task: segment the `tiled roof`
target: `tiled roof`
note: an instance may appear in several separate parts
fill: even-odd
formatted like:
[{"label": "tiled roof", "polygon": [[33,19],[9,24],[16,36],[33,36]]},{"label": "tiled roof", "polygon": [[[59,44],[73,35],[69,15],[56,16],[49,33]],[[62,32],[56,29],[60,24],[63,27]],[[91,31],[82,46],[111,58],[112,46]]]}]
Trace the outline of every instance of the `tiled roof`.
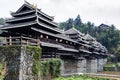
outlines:
[{"label": "tiled roof", "polygon": [[90,40],[91,41],[95,41],[95,37],[94,39],[91,35],[87,34],[84,36],[85,39],[89,41]]},{"label": "tiled roof", "polygon": [[66,34],[78,34],[82,36],[84,36],[84,34],[77,30],[78,29],[72,28],[64,32]]}]

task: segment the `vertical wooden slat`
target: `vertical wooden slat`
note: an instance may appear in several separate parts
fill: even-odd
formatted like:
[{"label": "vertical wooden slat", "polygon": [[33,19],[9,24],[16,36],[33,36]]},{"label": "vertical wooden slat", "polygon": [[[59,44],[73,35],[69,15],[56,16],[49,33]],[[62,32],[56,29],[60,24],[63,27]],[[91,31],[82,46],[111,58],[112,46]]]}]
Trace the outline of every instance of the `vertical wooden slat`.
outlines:
[{"label": "vertical wooden slat", "polygon": [[12,37],[10,35],[9,40],[9,45],[12,45]]}]

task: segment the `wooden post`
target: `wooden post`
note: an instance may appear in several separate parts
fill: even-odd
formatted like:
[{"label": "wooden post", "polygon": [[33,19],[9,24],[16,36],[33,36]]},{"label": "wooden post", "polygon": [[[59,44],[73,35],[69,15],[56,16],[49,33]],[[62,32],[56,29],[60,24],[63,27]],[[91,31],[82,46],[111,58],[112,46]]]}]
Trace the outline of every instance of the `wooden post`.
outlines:
[{"label": "wooden post", "polygon": [[7,37],[5,37],[5,43],[6,41],[5,45],[8,45]]},{"label": "wooden post", "polygon": [[40,39],[38,37],[37,42],[37,46],[40,46]]},{"label": "wooden post", "polygon": [[20,44],[22,47],[22,35],[20,38]]},{"label": "wooden post", "polygon": [[27,39],[26,42],[28,46],[29,44],[28,40]]},{"label": "wooden post", "polygon": [[12,45],[12,37],[10,35],[9,40],[9,45]]}]

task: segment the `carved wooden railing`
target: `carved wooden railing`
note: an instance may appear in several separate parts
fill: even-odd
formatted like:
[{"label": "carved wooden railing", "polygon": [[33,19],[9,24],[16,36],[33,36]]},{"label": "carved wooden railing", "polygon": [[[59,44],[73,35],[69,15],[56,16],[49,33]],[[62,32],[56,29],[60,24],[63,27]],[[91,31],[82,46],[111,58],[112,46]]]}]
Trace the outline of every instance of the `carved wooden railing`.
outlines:
[{"label": "carved wooden railing", "polygon": [[0,42],[0,43],[2,46],[5,45],[32,45],[36,46],[40,45],[40,40],[39,39],[35,39],[27,37],[20,36],[22,37],[5,37],[5,42]]}]

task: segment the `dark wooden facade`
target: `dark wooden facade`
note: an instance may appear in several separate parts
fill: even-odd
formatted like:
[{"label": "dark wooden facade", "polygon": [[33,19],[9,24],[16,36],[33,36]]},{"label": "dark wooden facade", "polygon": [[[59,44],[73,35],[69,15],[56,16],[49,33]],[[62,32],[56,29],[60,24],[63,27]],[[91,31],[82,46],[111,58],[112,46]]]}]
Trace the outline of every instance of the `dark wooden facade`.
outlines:
[{"label": "dark wooden facade", "polygon": [[[15,12],[11,12],[12,18],[8,19],[6,19],[6,24],[0,28],[0,29],[4,31],[0,34],[2,37],[6,37],[6,42],[3,44],[0,45],[18,45],[16,44],[25,45],[38,45],[42,47],[42,58],[53,58],[58,57],[65,58],[80,59],[87,58],[106,57],[107,55],[107,51],[104,46],[103,46],[99,43],[94,40],[89,40],[90,37],[81,33],[75,29],[73,28],[67,31],[63,31],[59,29],[58,28],[58,24],[53,21],[54,19],[55,18],[44,13],[39,9],[35,6],[34,6],[27,2],[26,2]],[[96,44],[94,43],[96,42]]]}]

